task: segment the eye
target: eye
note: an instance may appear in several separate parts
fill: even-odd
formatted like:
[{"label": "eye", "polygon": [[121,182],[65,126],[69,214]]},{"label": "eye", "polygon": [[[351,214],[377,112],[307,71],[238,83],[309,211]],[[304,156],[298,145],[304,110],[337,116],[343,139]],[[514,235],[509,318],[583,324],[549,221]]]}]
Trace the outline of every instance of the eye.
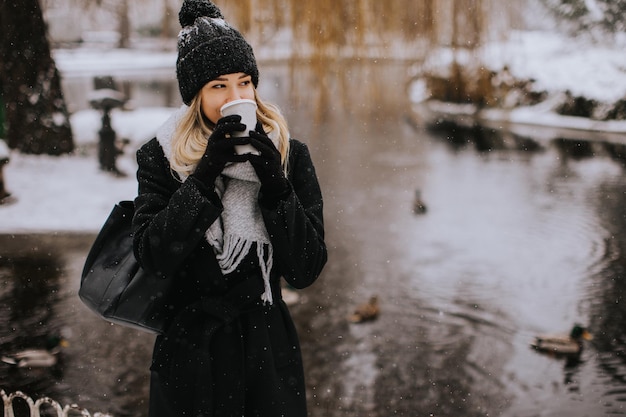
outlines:
[{"label": "eye", "polygon": [[221,89],[226,87],[224,86],[226,86],[224,82],[220,80],[214,80],[206,84],[204,88],[211,89]]}]

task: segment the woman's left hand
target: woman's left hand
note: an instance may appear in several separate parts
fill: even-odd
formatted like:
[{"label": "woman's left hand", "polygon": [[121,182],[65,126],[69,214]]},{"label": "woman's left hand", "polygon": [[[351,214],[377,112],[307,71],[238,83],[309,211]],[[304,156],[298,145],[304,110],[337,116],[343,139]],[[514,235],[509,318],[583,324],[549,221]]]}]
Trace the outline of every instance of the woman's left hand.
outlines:
[{"label": "woman's left hand", "polygon": [[258,155],[249,154],[249,160],[253,167],[261,183],[261,191],[264,197],[272,197],[277,200],[288,193],[290,189],[289,183],[283,172],[280,154],[269,137],[263,133],[254,131],[250,131],[250,144],[258,151]]}]

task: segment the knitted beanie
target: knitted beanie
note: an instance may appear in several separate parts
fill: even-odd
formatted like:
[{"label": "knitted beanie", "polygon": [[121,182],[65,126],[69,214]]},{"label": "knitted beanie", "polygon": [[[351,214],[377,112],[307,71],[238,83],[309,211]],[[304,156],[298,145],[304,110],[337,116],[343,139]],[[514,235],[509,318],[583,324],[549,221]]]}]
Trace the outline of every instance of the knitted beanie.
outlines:
[{"label": "knitted beanie", "polygon": [[251,76],[254,86],[258,86],[258,79],[259,75],[255,57],[252,48],[238,31],[226,22],[219,8],[209,0],[185,0],[179,13],[179,19],[182,29],[178,36],[177,78],[183,102],[188,105],[205,84],[221,75],[242,72]]}]

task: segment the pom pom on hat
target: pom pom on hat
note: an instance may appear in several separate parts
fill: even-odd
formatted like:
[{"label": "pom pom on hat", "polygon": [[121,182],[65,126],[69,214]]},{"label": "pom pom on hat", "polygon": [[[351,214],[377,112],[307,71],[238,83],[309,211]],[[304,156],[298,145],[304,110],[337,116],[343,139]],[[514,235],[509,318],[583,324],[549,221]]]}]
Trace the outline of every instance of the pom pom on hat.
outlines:
[{"label": "pom pom on hat", "polygon": [[183,4],[179,13],[179,20],[181,27],[191,26],[199,16],[200,17],[219,18],[223,19],[224,17],[218,7],[210,1],[202,0],[186,0]]},{"label": "pom pom on hat", "polygon": [[254,86],[258,86],[258,79],[259,75],[255,57],[252,48],[238,31],[225,22],[222,14],[219,8],[209,0],[185,0],[179,13],[179,18],[182,28],[178,38],[177,78],[183,102],[188,105],[207,82],[213,80],[221,75],[242,72],[251,76]]}]

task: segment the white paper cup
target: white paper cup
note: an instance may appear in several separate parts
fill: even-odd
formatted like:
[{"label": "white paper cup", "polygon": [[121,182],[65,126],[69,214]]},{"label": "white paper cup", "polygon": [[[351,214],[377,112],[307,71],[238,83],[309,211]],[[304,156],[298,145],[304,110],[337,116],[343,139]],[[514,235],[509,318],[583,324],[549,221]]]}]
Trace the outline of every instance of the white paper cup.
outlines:
[{"label": "white paper cup", "polygon": [[[229,102],[220,108],[221,116],[226,116],[235,114],[241,116],[241,123],[246,124],[246,130],[241,132],[233,132],[232,137],[249,137],[249,131],[256,129],[257,120],[256,115],[257,105],[254,100],[246,99],[240,99]],[[235,148],[237,154],[254,153],[259,153],[256,149],[250,145],[237,145]]]}]

